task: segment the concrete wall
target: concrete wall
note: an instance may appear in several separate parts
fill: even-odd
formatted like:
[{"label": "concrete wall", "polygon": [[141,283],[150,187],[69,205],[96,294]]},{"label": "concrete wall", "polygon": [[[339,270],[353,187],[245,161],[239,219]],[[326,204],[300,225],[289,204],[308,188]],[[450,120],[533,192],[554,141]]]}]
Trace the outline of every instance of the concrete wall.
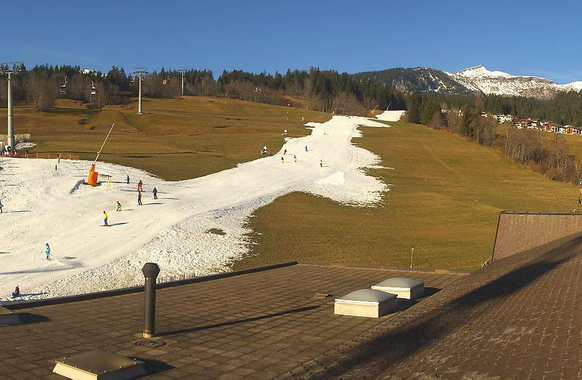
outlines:
[{"label": "concrete wall", "polygon": [[493,255],[493,259],[497,260],[533,248],[582,231],[582,214],[572,213],[534,213],[502,212],[499,217]]}]

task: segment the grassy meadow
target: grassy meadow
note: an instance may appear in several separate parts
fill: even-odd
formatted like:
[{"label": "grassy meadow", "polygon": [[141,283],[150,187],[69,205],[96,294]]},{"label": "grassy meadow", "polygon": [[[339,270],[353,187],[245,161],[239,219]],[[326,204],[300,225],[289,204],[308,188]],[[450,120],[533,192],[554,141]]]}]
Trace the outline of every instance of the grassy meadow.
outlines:
[{"label": "grassy meadow", "polygon": [[[115,122],[116,126],[101,156],[101,160],[144,169],[166,180],[179,180],[192,178],[235,167],[238,163],[260,158],[260,150],[266,144],[272,152],[278,151],[284,142],[280,134],[286,128],[291,136],[302,136],[308,133],[301,121],[301,116],[310,121],[324,121],[330,119],[328,114],[289,107],[275,106],[221,98],[199,97],[185,97],[180,99],[144,99],[144,115],[138,115],[136,102],[121,106],[108,106],[101,110],[89,110],[81,103],[69,100],[59,100],[56,107],[49,112],[36,112],[25,106],[15,107],[15,133],[30,133],[32,141],[39,144],[28,152],[77,153],[81,159],[93,160],[112,123]],[[6,110],[0,113],[0,125],[6,125]]]},{"label": "grassy meadow", "polygon": [[[378,177],[391,187],[376,208],[356,208],[344,206],[326,199],[300,193],[290,194],[257,211],[249,221],[251,254],[233,266],[237,269],[291,260],[395,266],[409,266],[411,247],[415,247],[414,263],[416,267],[475,269],[490,257],[498,213],[503,210],[546,211],[569,211],[577,207],[578,191],[576,186],[552,181],[506,158],[496,150],[465,141],[460,136],[398,121],[392,128],[364,128],[364,137],[354,139],[354,143],[379,155],[386,169],[369,170],[369,174]],[[37,112],[22,106],[15,108],[15,133],[30,133],[32,141],[39,144],[29,152],[74,153],[83,158],[92,160],[112,122],[117,124],[102,155],[101,160],[144,169],[164,179],[175,180],[192,178],[234,167],[238,163],[258,158],[261,147],[266,143],[273,152],[283,145],[282,130],[287,128],[292,136],[302,136],[310,132],[302,126],[301,116],[310,121],[326,121],[331,115],[296,108],[266,105],[236,100],[204,97],[187,97],[180,99],[145,99],[143,116],[136,115],[136,103],[120,106],[109,106],[102,110],[91,110],[74,101],[60,100],[52,112]],[[573,151],[582,151],[582,140],[578,143],[577,137],[566,136]],[[6,113],[0,111],[0,125],[6,125]]]},{"label": "grassy meadow", "polygon": [[399,122],[386,129],[364,128],[364,137],[353,140],[356,144],[381,156],[383,166],[394,168],[370,170],[369,174],[379,177],[391,187],[378,208],[352,208],[306,194],[290,194],[257,211],[250,221],[253,254],[234,267],[242,268],[289,260],[317,261],[392,266],[410,266],[411,247],[415,247],[414,265],[418,267],[460,269],[476,269],[491,256],[498,213],[502,210],[545,211],[570,211],[577,207],[578,189],[573,185],[552,181],[508,159],[494,149],[481,146],[444,131],[437,131],[418,125]]}]

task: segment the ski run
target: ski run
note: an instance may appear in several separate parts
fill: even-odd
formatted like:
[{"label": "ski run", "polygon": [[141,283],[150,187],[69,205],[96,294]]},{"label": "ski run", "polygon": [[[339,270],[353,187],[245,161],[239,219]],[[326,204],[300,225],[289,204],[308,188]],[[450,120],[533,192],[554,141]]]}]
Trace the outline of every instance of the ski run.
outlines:
[{"label": "ski run", "polygon": [[[20,300],[63,296],[138,285],[143,282],[142,267],[145,262],[157,262],[161,269],[161,277],[210,274],[229,270],[230,264],[248,254],[245,223],[254,211],[279,197],[294,192],[305,192],[353,206],[374,206],[388,186],[361,170],[379,165],[380,157],[351,143],[351,138],[361,136],[357,126],[384,127],[388,125],[361,117],[333,116],[329,122],[305,124],[312,129],[311,135],[299,138],[288,138],[279,153],[239,165],[235,168],[195,179],[175,182],[164,181],[138,169],[98,162],[101,185],[94,188],[80,183],[87,177],[90,162],[62,160],[55,171],[56,160],[2,158],[0,174],[0,197],[4,207],[0,222],[0,301],[11,302],[10,294],[18,284],[21,294]],[[398,121],[403,111],[387,111],[378,118],[387,121]],[[143,181],[142,205],[137,206],[137,183]],[[103,211],[107,211],[109,227],[103,227]],[[50,244],[50,260],[46,260],[45,243]],[[158,200],[153,199],[152,189],[158,189]],[[118,200],[122,204],[121,211],[115,211]],[[105,175],[112,176],[108,186]],[[258,151],[264,145],[257,141]],[[283,164],[281,158],[286,149]]]}]

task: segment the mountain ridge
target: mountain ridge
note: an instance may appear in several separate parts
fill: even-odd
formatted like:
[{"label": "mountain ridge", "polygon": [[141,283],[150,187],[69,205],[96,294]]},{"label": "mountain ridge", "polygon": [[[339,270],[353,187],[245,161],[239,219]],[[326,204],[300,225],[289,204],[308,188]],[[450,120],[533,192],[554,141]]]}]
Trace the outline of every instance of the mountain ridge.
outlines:
[{"label": "mountain ridge", "polygon": [[356,78],[369,79],[377,83],[393,87],[400,91],[407,93],[417,92],[434,93],[449,95],[467,95],[474,94],[529,97],[543,99],[550,99],[560,92],[575,91],[582,91],[582,80],[565,84],[559,84],[549,79],[538,76],[526,75],[514,75],[501,71],[491,71],[481,64],[463,69],[453,73],[431,68],[422,67],[410,68],[395,68],[383,70],[363,72],[353,74]]}]

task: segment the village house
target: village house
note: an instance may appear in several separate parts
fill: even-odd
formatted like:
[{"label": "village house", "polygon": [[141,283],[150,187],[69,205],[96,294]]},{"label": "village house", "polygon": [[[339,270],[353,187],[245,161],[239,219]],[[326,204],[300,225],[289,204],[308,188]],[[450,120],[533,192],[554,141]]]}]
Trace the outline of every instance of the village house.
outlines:
[{"label": "village house", "polygon": [[495,115],[496,119],[499,124],[508,123],[513,121],[513,117],[510,115],[498,114],[500,115]]},{"label": "village house", "polygon": [[566,125],[562,126],[556,123],[552,122],[548,122],[536,120],[529,119],[520,119],[514,122],[514,126],[519,129],[526,129],[544,131],[550,133],[556,133],[568,135],[582,135],[582,128],[576,127],[572,125]]}]

